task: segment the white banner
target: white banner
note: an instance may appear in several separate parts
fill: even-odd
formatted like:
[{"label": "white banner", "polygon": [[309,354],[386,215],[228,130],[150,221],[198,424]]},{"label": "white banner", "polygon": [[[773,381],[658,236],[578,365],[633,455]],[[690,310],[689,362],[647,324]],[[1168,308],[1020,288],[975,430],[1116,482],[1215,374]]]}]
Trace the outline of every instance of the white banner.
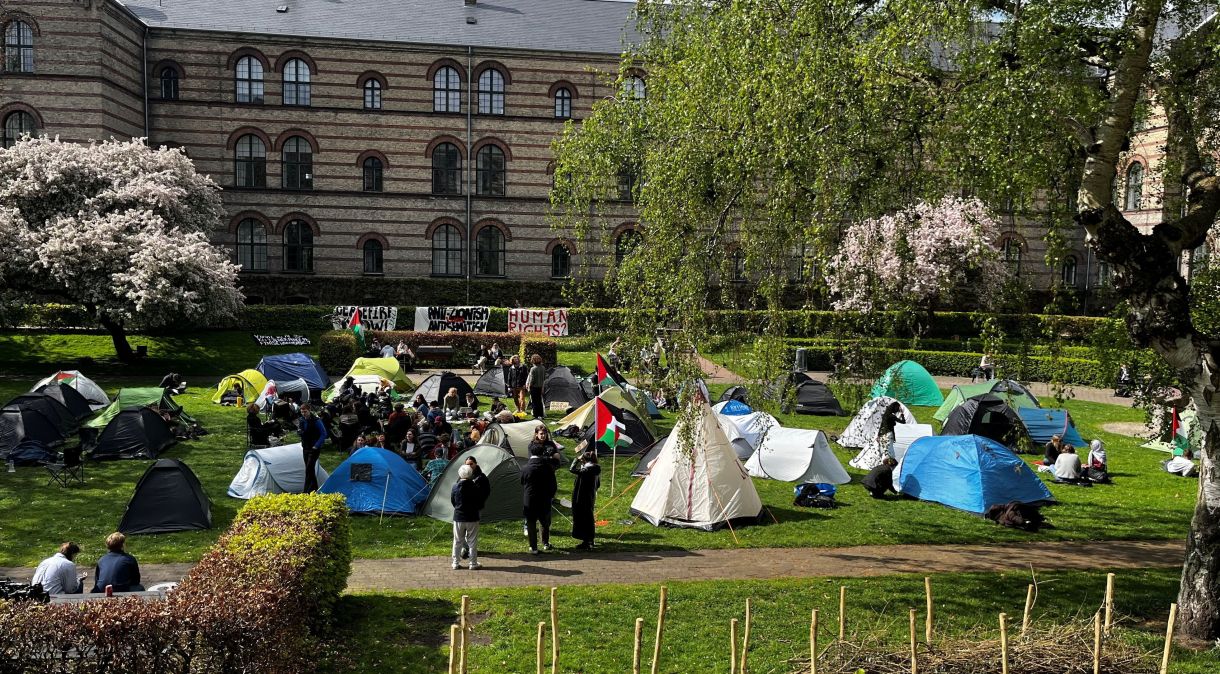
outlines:
[{"label": "white banner", "polygon": [[568,336],[568,309],[527,309],[515,308],[508,311],[508,332],[539,333],[554,337]]},{"label": "white banner", "polygon": [[259,346],[268,347],[291,346],[307,346],[311,344],[308,338],[301,335],[262,335],[254,334],[253,337],[255,341]]},{"label": "white banner", "polygon": [[[397,316],[397,306],[360,306],[361,322],[365,330],[386,331],[391,331],[396,328]],[[335,330],[340,330],[346,328],[357,306],[335,306],[332,315],[332,325]]]},{"label": "white banner", "polygon": [[415,317],[415,331],[486,332],[490,313],[489,307],[417,307]]}]

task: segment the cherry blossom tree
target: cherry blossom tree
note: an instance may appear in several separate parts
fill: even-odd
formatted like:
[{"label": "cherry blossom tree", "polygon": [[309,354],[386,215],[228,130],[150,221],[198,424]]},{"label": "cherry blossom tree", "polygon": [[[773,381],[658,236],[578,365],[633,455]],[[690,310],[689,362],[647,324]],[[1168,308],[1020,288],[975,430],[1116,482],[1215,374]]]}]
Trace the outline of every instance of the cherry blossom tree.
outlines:
[{"label": "cherry blossom tree", "polygon": [[0,260],[0,291],[8,301],[36,302],[50,300],[83,307],[111,334],[119,360],[128,361],[134,356],[126,338],[127,330],[171,325],[206,325],[232,317],[243,303],[237,284],[237,267],[207,237],[223,216],[218,187],[210,178],[197,174],[191,161],[179,149],[150,149],[139,140],[82,145],[46,138],[26,139],[0,152],[0,237],[10,245]]}]

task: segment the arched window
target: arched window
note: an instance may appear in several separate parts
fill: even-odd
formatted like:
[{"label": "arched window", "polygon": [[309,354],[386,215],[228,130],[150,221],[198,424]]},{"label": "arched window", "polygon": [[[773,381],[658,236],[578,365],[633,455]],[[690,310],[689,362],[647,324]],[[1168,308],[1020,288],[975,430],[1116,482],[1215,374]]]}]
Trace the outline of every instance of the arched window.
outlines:
[{"label": "arched window", "polygon": [[1129,211],[1140,210],[1141,206],[1144,169],[1142,164],[1138,162],[1134,162],[1128,168],[1126,176],[1124,205],[1124,209]]},{"label": "arched window", "polygon": [[1103,260],[1099,260],[1097,267],[1098,272],[1097,285],[1101,288],[1108,288],[1112,285],[1113,279],[1113,270],[1109,263]]},{"label": "arched window", "polygon": [[506,189],[506,168],[505,153],[496,145],[487,145],[478,150],[476,169],[477,174],[476,193],[481,195],[504,196]]},{"label": "arched window", "polygon": [[639,101],[643,101],[646,97],[646,85],[644,81],[641,77],[633,75],[624,80],[623,87],[623,93],[625,97]]},{"label": "arched window", "polygon": [[298,189],[307,190],[313,188],[312,149],[308,141],[298,135],[286,140],[282,153],[283,173],[283,185],[285,189]]},{"label": "arched window", "polygon": [[1069,255],[1063,261],[1061,271],[1061,281],[1063,286],[1070,288],[1075,288],[1077,284],[1077,258],[1073,255]]},{"label": "arched window", "polygon": [[554,117],[562,119],[572,118],[572,95],[570,90],[565,87],[558,88],[554,95]]},{"label": "arched window", "polygon": [[461,111],[461,79],[456,69],[448,65],[437,70],[433,77],[434,95],[434,111],[456,113]]},{"label": "arched window", "polygon": [[237,229],[237,262],[241,267],[243,271],[267,271],[267,241],[266,230],[263,224],[257,220],[250,218],[240,220]]},{"label": "arched window", "polygon": [[551,256],[551,278],[570,278],[571,252],[565,244],[559,244],[552,249]]},{"label": "arched window", "polygon": [[289,272],[313,272],[313,231],[308,224],[300,220],[293,220],[286,225],[283,235],[283,270]]},{"label": "arched window", "polygon": [[247,134],[239,138],[236,144],[235,161],[235,186],[239,187],[266,188],[266,148],[263,142],[259,137],[252,134]]},{"label": "arched window", "polygon": [[615,241],[615,258],[616,264],[621,264],[625,258],[633,252],[638,247],[642,240],[641,234],[635,230],[626,230],[618,235]]},{"label": "arched window", "polygon": [[33,31],[27,23],[19,20],[14,20],[5,27],[3,54],[4,71],[12,73],[34,73],[34,64]]},{"label": "arched window", "polygon": [[461,276],[463,272],[463,249],[461,236],[457,228],[450,224],[441,224],[434,232],[432,236],[432,276]]},{"label": "arched window", "polygon": [[26,135],[33,136],[37,133],[35,118],[30,113],[18,110],[11,113],[4,118],[4,126],[3,147],[8,148],[13,146]]},{"label": "arched window", "polygon": [[1003,258],[1013,276],[1017,276],[1020,274],[1023,251],[1020,241],[1012,237],[1004,238],[1002,245],[1002,250]]},{"label": "arched window", "polygon": [[364,108],[368,110],[378,110],[382,108],[382,90],[381,83],[377,80],[370,77],[365,83],[363,88],[364,96]]},{"label": "arched window", "polygon": [[480,74],[478,82],[478,110],[480,114],[504,115],[504,77],[502,73],[494,68],[489,68]]},{"label": "arched window", "polygon": [[252,103],[263,104],[264,98],[263,64],[254,56],[243,56],[237,61],[235,74],[236,92],[236,102],[241,103]]},{"label": "arched window", "polygon": [[432,157],[433,181],[433,193],[440,195],[457,195],[462,193],[461,182],[461,155],[457,147],[451,143],[441,143],[433,150]]},{"label": "arched window", "polygon": [[383,262],[383,246],[381,242],[375,239],[368,239],[363,245],[363,274],[379,275],[384,273]]},{"label": "arched window", "polygon": [[309,106],[311,97],[311,75],[309,66],[304,60],[297,58],[292,58],[285,63],[283,69],[283,104],[293,106]]},{"label": "arched window", "polygon": [[160,75],[160,96],[162,100],[179,100],[179,74],[176,68],[170,66],[163,69]]},{"label": "arched window", "polygon": [[479,231],[476,240],[476,247],[477,259],[476,274],[482,276],[505,276],[505,238],[501,230],[494,226],[487,226]]},{"label": "arched window", "polygon": [[379,192],[383,191],[383,164],[381,160],[376,157],[367,157],[363,163],[363,191],[370,192]]}]

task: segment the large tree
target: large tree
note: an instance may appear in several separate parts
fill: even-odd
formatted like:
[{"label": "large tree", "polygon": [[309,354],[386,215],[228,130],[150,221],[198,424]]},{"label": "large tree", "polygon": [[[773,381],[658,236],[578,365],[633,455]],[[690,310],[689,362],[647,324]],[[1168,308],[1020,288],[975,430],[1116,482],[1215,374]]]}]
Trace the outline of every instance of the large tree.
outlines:
[{"label": "large tree", "polygon": [[236,285],[238,268],[208,238],[223,216],[218,187],[208,177],[197,174],[191,161],[179,149],[150,149],[141,141],[76,144],[47,138],[26,139],[0,151],[0,238],[6,242],[6,253],[0,257],[0,292],[7,303],[53,301],[83,307],[111,335],[118,357],[126,362],[134,356],[126,338],[128,329],[190,324],[206,325],[232,317],[243,301]]},{"label": "large tree", "polygon": [[[846,223],[890,214],[920,201],[963,192],[1048,225],[1053,240],[1078,228],[1113,271],[1116,290],[1127,306],[1127,331],[1136,344],[1151,347],[1173,367],[1198,406],[1207,437],[1179,602],[1182,631],[1195,638],[1220,638],[1220,350],[1220,339],[1191,323],[1189,283],[1178,273],[1181,256],[1204,241],[1220,210],[1220,185],[1207,158],[1216,153],[1218,94],[1216,19],[1208,19],[1210,4],[1201,0],[640,0],[638,28],[643,39],[624,58],[619,83],[646,70],[647,96],[641,100],[635,87],[596,105],[593,114],[558,140],[554,203],[558,227],[610,251],[620,177],[634,177],[634,200],[644,232],[643,243],[619,262],[607,255],[610,283],[633,311],[628,333],[640,335],[658,321],[679,323],[694,342],[707,331],[702,311],[728,271],[743,263],[760,303],[777,310],[793,271],[788,263],[795,251],[809,251],[826,262]],[[1144,233],[1127,220],[1113,202],[1115,175],[1148,103],[1164,108],[1170,131],[1166,198],[1186,194],[1183,213]],[[777,311],[774,319],[759,327],[775,346],[785,327]],[[807,281],[818,265],[801,265]]]}]

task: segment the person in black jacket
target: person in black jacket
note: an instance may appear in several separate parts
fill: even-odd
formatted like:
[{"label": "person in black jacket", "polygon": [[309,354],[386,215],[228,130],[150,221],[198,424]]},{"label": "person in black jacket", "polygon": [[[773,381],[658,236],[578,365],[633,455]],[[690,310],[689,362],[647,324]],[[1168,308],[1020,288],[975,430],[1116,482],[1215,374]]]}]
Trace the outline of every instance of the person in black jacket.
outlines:
[{"label": "person in black jacket", "polygon": [[897,493],[893,483],[893,469],[897,465],[897,461],[891,457],[886,457],[882,463],[874,468],[861,480],[861,484],[867,489],[872,497],[876,499],[882,499],[888,490]]},{"label": "person in black jacket", "polygon": [[451,501],[454,511],[452,558],[452,569],[456,570],[460,568],[460,561],[464,550],[469,552],[469,569],[475,570],[483,567],[477,560],[477,544],[480,512],[486,500],[483,489],[473,480],[474,470],[468,465],[461,465],[458,471],[459,479],[451,491]]},{"label": "person in black jacket", "polygon": [[327,438],[327,433],[324,425],[314,414],[312,408],[309,404],[301,405],[301,416],[298,429],[301,441],[303,456],[305,464],[305,474],[304,493],[315,492],[319,486],[317,481],[316,468],[322,447]]},{"label": "person in black jacket", "polygon": [[[491,494],[491,486],[487,477],[483,472],[477,462],[476,458],[472,456],[468,456],[464,461],[464,466],[469,466],[472,470],[471,480],[478,489],[482,503],[485,505]],[[460,555],[462,559],[467,559],[470,555],[468,548],[463,547]]]},{"label": "person in black jacket", "polygon": [[572,521],[573,525],[572,536],[581,542],[575,549],[582,550],[592,550],[595,532],[594,509],[596,494],[600,484],[600,468],[595,451],[587,451],[575,458],[569,469],[575,476],[572,500]]},{"label": "person in black jacket", "polygon": [[530,554],[538,555],[538,528],[541,527],[542,549],[551,551],[550,536],[551,512],[553,499],[557,492],[556,469],[559,465],[560,454],[556,451],[548,455],[533,454],[533,443],[531,443],[531,457],[521,471],[521,482],[523,486],[523,512],[526,522],[526,532],[530,548]]},{"label": "person in black jacket", "polygon": [[259,409],[258,405],[254,403],[250,403],[247,407],[247,426],[251,445],[269,446],[271,443],[271,436],[280,434],[280,425],[276,422],[263,422],[259,414]]},{"label": "person in black jacket", "polygon": [[95,584],[91,592],[102,593],[109,584],[114,592],[130,592],[141,591],[145,589],[141,582],[141,577],[138,562],[134,557],[124,551],[126,536],[119,532],[114,532],[106,538],[107,553],[98,560],[95,570]]}]

